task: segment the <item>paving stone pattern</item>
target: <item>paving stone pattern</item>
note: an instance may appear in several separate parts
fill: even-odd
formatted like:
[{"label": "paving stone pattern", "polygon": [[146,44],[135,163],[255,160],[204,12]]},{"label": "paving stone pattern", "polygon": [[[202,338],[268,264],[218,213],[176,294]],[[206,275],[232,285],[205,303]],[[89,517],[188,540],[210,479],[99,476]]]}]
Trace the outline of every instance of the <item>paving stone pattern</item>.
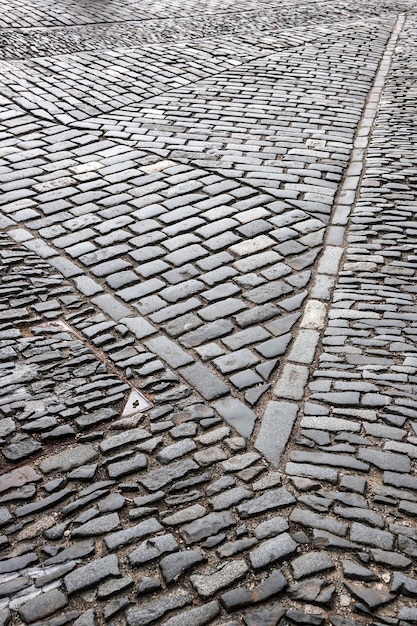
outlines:
[{"label": "paving stone pattern", "polygon": [[[415,266],[416,147],[415,100],[417,24],[411,2],[214,3],[82,3],[37,1],[34,5],[8,0],[0,27],[1,82],[0,143],[0,440],[0,624],[50,626],[144,625],[254,625],[406,626],[417,623],[417,528],[417,454]],[[153,406],[141,411],[141,397],[147,397]]]}]

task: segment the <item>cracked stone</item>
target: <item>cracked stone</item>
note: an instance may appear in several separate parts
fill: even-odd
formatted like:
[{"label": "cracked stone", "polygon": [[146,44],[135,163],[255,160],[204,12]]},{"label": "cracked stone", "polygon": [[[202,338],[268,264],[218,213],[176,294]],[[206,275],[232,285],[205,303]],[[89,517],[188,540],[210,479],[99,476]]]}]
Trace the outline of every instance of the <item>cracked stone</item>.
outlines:
[{"label": "cracked stone", "polygon": [[205,598],[214,594],[218,591],[240,579],[248,572],[248,567],[245,561],[241,560],[234,560],[225,562],[211,574],[199,575],[193,575],[189,578],[192,584],[200,595]]},{"label": "cracked stone", "polygon": [[160,561],[159,565],[166,584],[169,584],[176,579],[187,570],[206,560],[206,558],[200,549],[176,552],[165,557]]}]

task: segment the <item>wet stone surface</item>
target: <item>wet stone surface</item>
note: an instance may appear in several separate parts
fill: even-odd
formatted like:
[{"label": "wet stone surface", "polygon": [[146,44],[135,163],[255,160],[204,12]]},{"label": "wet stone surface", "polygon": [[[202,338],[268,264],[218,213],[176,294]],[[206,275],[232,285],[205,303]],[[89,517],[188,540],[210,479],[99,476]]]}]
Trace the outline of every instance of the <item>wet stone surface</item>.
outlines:
[{"label": "wet stone surface", "polygon": [[211,5],[200,0],[144,5],[113,0],[104,6],[66,2],[29,4],[8,0],[0,21],[0,382],[0,624],[50,626],[142,625],[285,626],[296,624],[407,626],[416,622],[417,489],[416,320],[415,192],[417,167],[415,113],[416,24],[412,2],[254,2],[247,0]]}]

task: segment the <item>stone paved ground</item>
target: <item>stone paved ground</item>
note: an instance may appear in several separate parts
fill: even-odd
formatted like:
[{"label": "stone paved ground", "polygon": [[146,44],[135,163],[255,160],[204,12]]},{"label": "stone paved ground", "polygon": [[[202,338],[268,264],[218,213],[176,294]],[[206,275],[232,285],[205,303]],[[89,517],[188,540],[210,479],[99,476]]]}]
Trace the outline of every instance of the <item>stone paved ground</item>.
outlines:
[{"label": "stone paved ground", "polygon": [[408,626],[417,623],[417,398],[416,242],[417,132],[416,122],[417,26],[415,3],[408,1],[218,2],[198,0],[160,2],[4,0],[0,17],[0,438],[0,625],[77,626],[162,624],[166,626],[288,626],[296,624],[343,626]]}]

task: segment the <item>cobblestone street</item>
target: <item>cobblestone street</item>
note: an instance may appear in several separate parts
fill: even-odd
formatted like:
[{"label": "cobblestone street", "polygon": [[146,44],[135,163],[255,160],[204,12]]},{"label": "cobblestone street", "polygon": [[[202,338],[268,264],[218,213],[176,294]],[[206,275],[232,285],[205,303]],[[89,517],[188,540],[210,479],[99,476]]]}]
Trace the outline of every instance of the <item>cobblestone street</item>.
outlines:
[{"label": "cobblestone street", "polygon": [[0,20],[0,626],[140,626],[150,624],[168,626],[413,626],[417,621],[417,13],[413,0],[222,0],[31,0],[2,0]]}]

